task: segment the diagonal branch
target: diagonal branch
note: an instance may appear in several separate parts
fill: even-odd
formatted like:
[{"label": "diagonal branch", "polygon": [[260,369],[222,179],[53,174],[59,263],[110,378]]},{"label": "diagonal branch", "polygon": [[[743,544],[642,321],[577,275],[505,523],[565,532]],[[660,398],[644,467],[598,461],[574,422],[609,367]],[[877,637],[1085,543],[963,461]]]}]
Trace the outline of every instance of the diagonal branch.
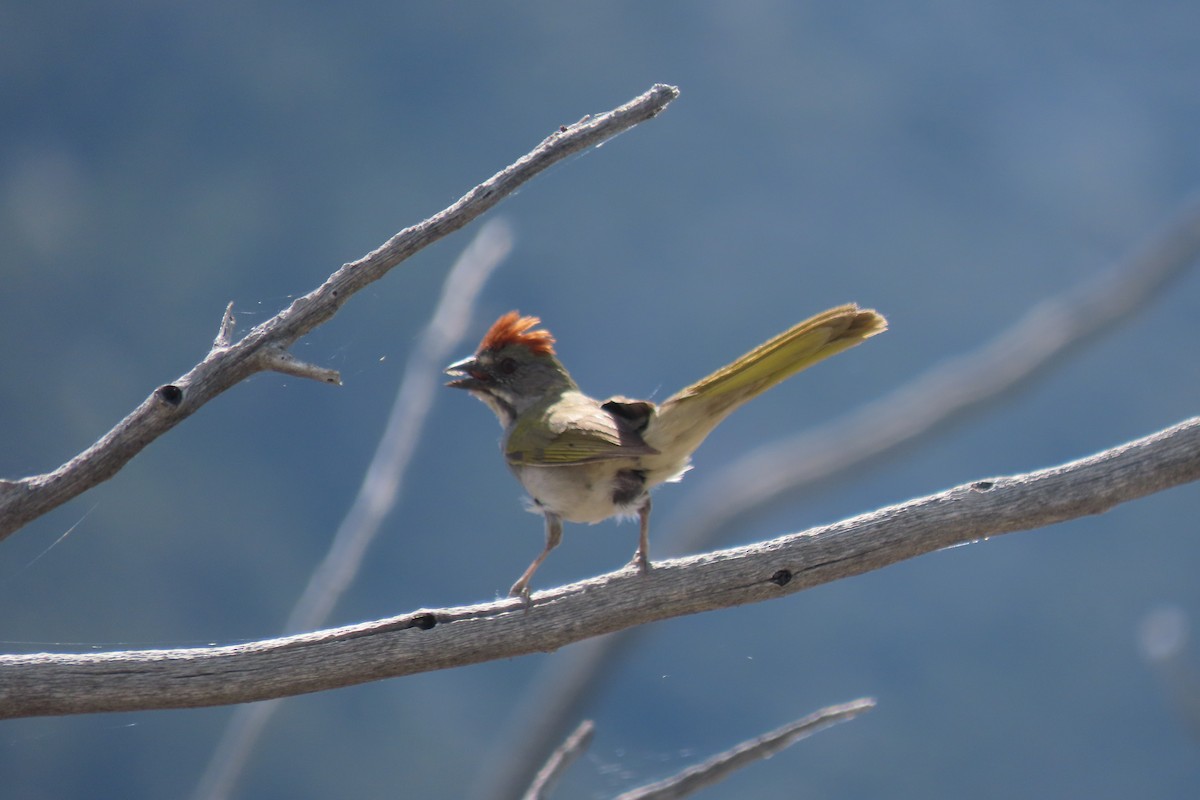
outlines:
[{"label": "diagonal branch", "polygon": [[1019,475],[982,480],[832,524],[753,545],[661,562],[646,576],[631,568],[536,594],[528,607],[520,598],[460,607],[420,610],[392,618],[316,632],[230,646],[74,654],[0,655],[0,718],[206,706],[262,700],[557,649],[570,643],[658,620],[772,599],[954,545],[1100,513],[1122,503],[1200,478],[1200,416],[1157,433],[1068,464]]},{"label": "diagonal branch", "polygon": [[559,129],[526,155],[480,184],[449,207],[418,224],[400,231],[375,251],[338,269],[318,288],[295,300],[290,306],[253,329],[238,342],[232,343],[233,316],[227,308],[213,347],[204,360],[174,382],[159,387],[134,410],[92,446],[52,472],[16,480],[0,480],[0,540],[31,521],[113,476],[145,447],[220,394],[257,372],[273,370],[339,384],[337,373],[300,362],[284,352],[299,339],[332,317],[347,299],[420,250],[470,223],[540,172],[563,159],[594,146],[660,113],[679,93],[676,87],[657,84],[644,94],[611,111]]},{"label": "diagonal branch", "polygon": [[775,730],[741,743],[730,750],[720,753],[669,778],[621,794],[615,800],[678,800],[723,780],[738,770],[772,756],[799,741],[832,725],[847,721],[875,707],[874,699],[863,698],[846,703],[826,707]]}]

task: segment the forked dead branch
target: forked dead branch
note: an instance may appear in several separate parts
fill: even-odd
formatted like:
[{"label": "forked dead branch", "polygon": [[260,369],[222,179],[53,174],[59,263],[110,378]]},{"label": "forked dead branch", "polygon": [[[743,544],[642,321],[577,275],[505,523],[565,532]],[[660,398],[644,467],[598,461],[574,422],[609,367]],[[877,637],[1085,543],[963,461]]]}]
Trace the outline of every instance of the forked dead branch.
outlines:
[{"label": "forked dead branch", "polygon": [[52,472],[14,480],[0,480],[0,539],[109,478],[147,446],[223,392],[256,373],[273,371],[335,384],[341,381],[336,372],[303,362],[288,351],[296,341],[332,317],[351,296],[427,246],[466,226],[542,171],[569,156],[595,146],[660,113],[680,93],[676,87],[658,84],[642,95],[613,110],[558,129],[527,154],[476,187],[446,209],[398,233],[373,252],[336,270],[321,286],[299,298],[275,316],[250,330],[242,339],[232,343],[234,324],[232,309],[227,309],[208,357],[180,377],[155,389],[141,404],[92,446]]}]

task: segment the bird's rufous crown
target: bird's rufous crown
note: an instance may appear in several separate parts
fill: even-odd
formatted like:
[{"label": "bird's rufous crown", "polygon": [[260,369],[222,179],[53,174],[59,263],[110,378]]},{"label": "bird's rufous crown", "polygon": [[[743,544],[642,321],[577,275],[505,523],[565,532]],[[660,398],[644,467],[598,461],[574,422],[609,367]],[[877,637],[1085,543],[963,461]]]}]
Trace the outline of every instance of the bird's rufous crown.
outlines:
[{"label": "bird's rufous crown", "polygon": [[554,355],[554,337],[545,329],[529,330],[541,322],[540,318],[533,316],[520,316],[518,311],[514,310],[501,316],[486,333],[479,346],[479,351],[489,350],[497,351],[511,344],[521,344],[535,354]]}]

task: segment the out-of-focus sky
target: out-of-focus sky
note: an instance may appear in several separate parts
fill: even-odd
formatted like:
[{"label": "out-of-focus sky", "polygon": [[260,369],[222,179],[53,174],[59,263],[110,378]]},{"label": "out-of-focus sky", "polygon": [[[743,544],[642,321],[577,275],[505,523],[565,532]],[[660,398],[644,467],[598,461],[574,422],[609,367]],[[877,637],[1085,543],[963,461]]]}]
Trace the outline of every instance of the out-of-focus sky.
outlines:
[{"label": "out-of-focus sky", "polygon": [[[793,323],[830,305],[854,300],[887,313],[891,331],[760,398],[711,436],[687,481],[657,493],[655,519],[667,525],[703,477],[750,448],[828,420],[987,340],[1044,298],[1084,281],[1143,243],[1200,185],[1199,8],[1181,3],[740,2],[736,3],[406,3],[0,3],[0,476],[46,472],[85,448],[159,385],[185,372],[206,353],[229,300],[244,332],[402,228],[438,211],[564,124],[624,102],[660,81],[683,90],[664,115],[539,177],[498,209],[517,232],[515,252],[488,285],[465,354],[494,318],[511,307],[542,316],[585,391],[662,398]],[[1163,604],[1200,614],[1197,488],[1183,487],[1093,518],[952,550],[772,603],[659,624],[593,703],[598,737],[559,795],[604,798],[828,704],[873,694],[879,709],[750,769],[703,797],[1185,797],[1200,783],[1199,747],[1135,647],[1138,621]],[[342,389],[266,374],[235,388],[148,449],[114,479],[0,543],[0,647],[4,652],[69,651],[237,642],[276,634],[351,500],[389,409],[403,363],[468,232],[425,251],[348,303],[335,319],[296,347],[297,356],[342,371]],[[1197,413],[1200,277],[1191,272],[1137,317],[994,406],[833,485],[745,521],[730,543],[767,538],[987,476],[1048,466],[1146,434]],[[463,797],[549,654],[289,700],[271,724],[236,797]],[[449,390],[441,393],[404,497],[334,624],[501,596],[541,544],[542,531],[495,452],[500,430],[482,405]],[[0,725],[3,792],[21,798],[187,797],[231,711],[226,709],[10,721]],[[618,568],[634,549],[633,525],[573,526],[536,581],[542,587]]]}]

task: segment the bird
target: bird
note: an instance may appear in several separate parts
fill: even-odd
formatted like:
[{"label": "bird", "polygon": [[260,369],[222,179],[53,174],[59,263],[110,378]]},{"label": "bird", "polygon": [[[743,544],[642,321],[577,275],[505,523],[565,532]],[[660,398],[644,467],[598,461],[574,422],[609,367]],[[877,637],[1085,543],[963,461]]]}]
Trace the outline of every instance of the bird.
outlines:
[{"label": "bird", "polygon": [[542,319],[510,311],[500,316],[483,337],[475,353],[446,367],[447,386],[465,390],[492,409],[503,428],[502,447],[506,463],[532,499],[532,509],[545,517],[545,546],[511,588],[509,595],[529,602],[531,578],[552,550],[561,543],[564,521],[593,524],[614,516],[639,519],[639,545],[630,564],[643,574],[651,570],[648,539],[652,489],[661,483],[678,481],[690,467],[692,454],[715,427],[739,406],[798,372],[886,330],[887,320],[875,311],[850,304],[833,307],[786,330],[703,379],[679,391],[661,403],[615,396],[601,401],[583,393],[557,356],[553,334],[537,327]]}]

